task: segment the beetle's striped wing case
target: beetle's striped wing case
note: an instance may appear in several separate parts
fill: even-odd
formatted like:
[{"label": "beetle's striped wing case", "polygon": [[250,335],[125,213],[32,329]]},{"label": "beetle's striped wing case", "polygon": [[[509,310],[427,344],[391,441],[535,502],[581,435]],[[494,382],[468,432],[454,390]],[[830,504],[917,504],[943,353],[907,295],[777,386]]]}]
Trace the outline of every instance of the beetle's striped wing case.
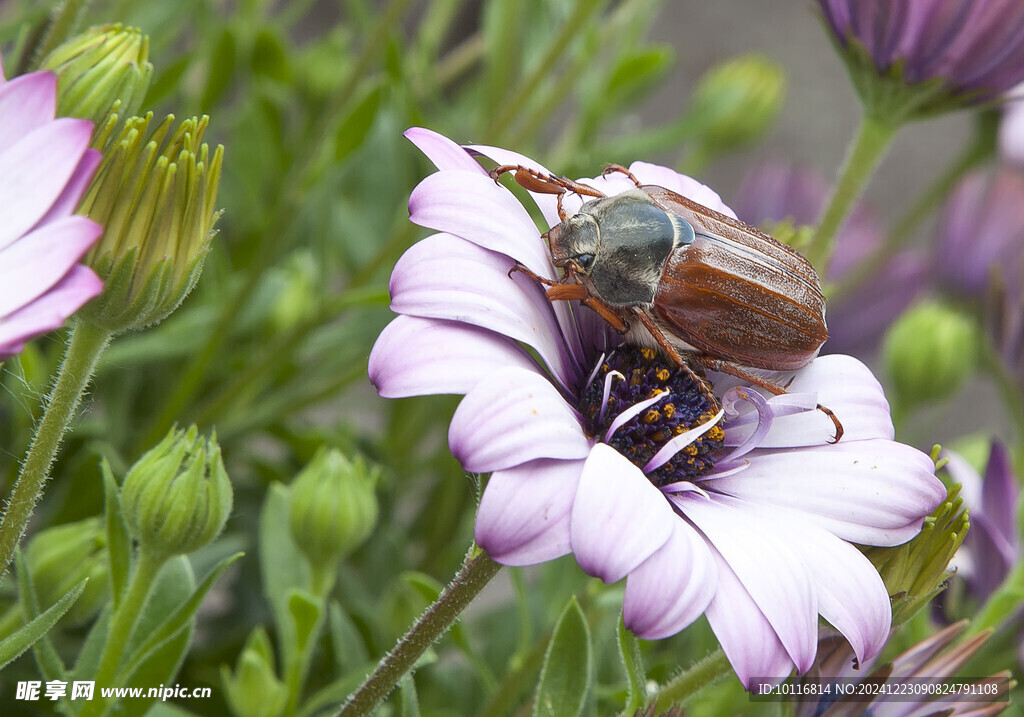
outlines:
[{"label": "beetle's striped wing case", "polygon": [[700,205],[660,186],[643,186],[643,190],[666,212],[680,216],[693,226],[696,236],[691,244],[675,249],[665,266],[652,311],[682,339],[698,351],[748,367],[770,370],[795,370],[811,362],[828,336],[825,321],[825,301],[817,274],[809,262],[797,252],[756,229]]}]

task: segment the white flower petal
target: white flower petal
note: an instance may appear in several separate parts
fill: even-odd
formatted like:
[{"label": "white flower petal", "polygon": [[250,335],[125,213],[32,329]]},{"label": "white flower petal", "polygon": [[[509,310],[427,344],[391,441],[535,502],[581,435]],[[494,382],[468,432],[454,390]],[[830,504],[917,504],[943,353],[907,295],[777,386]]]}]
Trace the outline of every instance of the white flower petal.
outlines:
[{"label": "white flower petal", "polygon": [[444,136],[432,130],[420,127],[412,127],[402,134],[411,142],[440,170],[464,170],[487,176],[487,172],[461,146]]}]

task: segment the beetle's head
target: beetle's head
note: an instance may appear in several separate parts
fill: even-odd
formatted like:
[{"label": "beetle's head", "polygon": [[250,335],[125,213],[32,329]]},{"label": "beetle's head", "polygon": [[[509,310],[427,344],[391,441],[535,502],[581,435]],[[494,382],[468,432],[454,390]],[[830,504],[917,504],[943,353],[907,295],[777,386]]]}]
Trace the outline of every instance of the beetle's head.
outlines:
[{"label": "beetle's head", "polygon": [[567,268],[571,266],[584,275],[589,274],[600,244],[600,234],[597,221],[592,215],[585,213],[578,213],[552,228],[548,234],[551,254],[553,262],[558,268]]}]

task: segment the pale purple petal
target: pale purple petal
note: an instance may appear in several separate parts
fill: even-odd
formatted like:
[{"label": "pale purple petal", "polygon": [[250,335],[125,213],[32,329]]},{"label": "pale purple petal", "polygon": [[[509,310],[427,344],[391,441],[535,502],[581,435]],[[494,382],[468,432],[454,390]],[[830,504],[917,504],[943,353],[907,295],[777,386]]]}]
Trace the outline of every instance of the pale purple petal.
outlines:
[{"label": "pale purple petal", "polygon": [[493,473],[487,484],[479,505],[475,527],[475,540],[496,561],[506,565],[529,565],[554,559],[570,552],[570,514],[584,462],[541,459]]},{"label": "pale purple petal", "polygon": [[575,386],[577,370],[564,343],[564,338],[545,295],[533,282],[520,272],[507,275],[513,264],[512,260],[451,235],[439,234],[427,238],[414,245],[399,260],[391,276],[392,310],[420,317],[458,321],[492,330],[533,347],[564,386]]},{"label": "pale purple petal", "polygon": [[578,563],[585,573],[601,578],[606,583],[616,583],[636,568],[668,541],[678,518],[663,495],[635,465],[608,445],[599,443],[592,449],[584,467],[572,512],[571,533],[572,548]]},{"label": "pale purple petal", "polygon": [[706,207],[730,217],[736,219],[736,214],[722,200],[719,194],[699,181],[663,166],[638,161],[632,163],[628,169],[643,183],[662,186]]},{"label": "pale purple petal", "polygon": [[802,546],[790,544],[776,536],[776,510],[746,501],[730,501],[727,505],[689,493],[672,494],[671,499],[685,516],[693,522],[728,563],[762,614],[766,617],[798,669],[803,673],[811,666],[816,652],[818,603],[813,580],[798,552]]},{"label": "pale purple petal", "polygon": [[[514,165],[526,167],[545,175],[553,174],[547,168],[530,158],[513,151],[501,148],[483,145],[467,145],[466,149],[491,159],[498,165]],[[557,199],[556,195],[528,192],[537,205],[550,228],[560,223],[557,211]]]},{"label": "pale purple petal", "polygon": [[91,139],[92,123],[86,120],[62,118],[40,126],[0,153],[0,195],[3,199],[5,216],[0,229],[0,248],[6,247],[37,223],[60,196],[76,168]]},{"label": "pale purple petal", "polygon": [[59,328],[69,316],[102,291],[104,285],[92,270],[84,266],[75,265],[61,281],[42,297],[7,317],[0,318],[0,356],[13,354],[22,350],[25,341],[40,334]]},{"label": "pale purple petal", "polygon": [[702,614],[716,592],[718,584],[717,569],[706,542],[688,523],[680,519],[675,521],[671,537],[661,548],[628,575],[623,603],[623,618],[626,627],[639,637],[647,639],[661,639],[678,633]]},{"label": "pale purple petal", "polygon": [[888,638],[892,620],[890,599],[884,584],[875,567],[857,548],[825,530],[806,521],[800,514],[780,508],[774,526],[790,545],[799,545],[800,558],[813,576],[820,614],[847,638],[862,664],[878,654]]},{"label": "pale purple petal", "polygon": [[[845,432],[841,443],[874,438],[892,438],[894,434],[888,404],[880,384],[867,367],[855,358],[843,354],[818,357],[808,366],[796,372],[786,391],[794,393],[817,393],[819,403],[833,411],[843,425]],[[810,411],[793,415],[776,417],[762,447],[792,447],[822,445],[833,440],[835,428],[830,419],[820,411]],[[732,429],[726,428],[726,445],[740,445],[755,428],[752,423]]]},{"label": "pale purple petal", "polygon": [[1006,161],[1018,166],[1024,165],[1024,85],[1019,85],[1010,92],[1012,100],[1005,105],[1002,118],[999,127],[998,139],[1000,154]]},{"label": "pale purple petal", "polygon": [[402,134],[411,142],[440,170],[464,170],[485,175],[488,173],[470,155],[465,149],[446,137],[432,130],[419,127],[412,127]]},{"label": "pale purple petal", "polygon": [[718,584],[716,592],[705,612],[708,621],[737,676],[746,689],[755,688],[754,678],[762,678],[772,684],[778,684],[790,674],[794,665],[775,631],[728,563],[718,551],[712,548],[711,552],[715,561]]},{"label": "pale purple petal", "polygon": [[369,357],[368,372],[371,381],[381,396],[392,398],[420,395],[447,394],[465,394],[481,379],[504,367],[514,366],[527,370],[538,370],[537,365],[520,345],[499,334],[464,323],[400,315],[381,332]]},{"label": "pale purple petal", "polygon": [[60,196],[41,220],[37,223],[36,227],[65,215],[72,214],[77,208],[85,192],[88,188],[102,159],[102,155],[99,151],[92,149],[87,149]]},{"label": "pale purple petal", "polygon": [[539,458],[582,459],[588,455],[590,447],[576,415],[551,383],[533,371],[516,368],[505,368],[480,381],[463,399],[452,418],[449,431],[450,450],[467,471],[482,473],[510,468]]},{"label": "pale purple petal", "polygon": [[423,180],[413,191],[409,201],[410,219],[418,225],[457,236],[485,248],[514,258],[536,274],[551,279],[557,278],[548,251],[540,237],[540,233],[527,212],[511,193],[485,175],[458,170],[436,172]]},{"label": "pale purple petal", "polygon": [[919,532],[924,517],[933,511],[946,496],[945,488],[934,475],[934,465],[927,455],[909,446],[882,439],[848,442],[844,439],[835,445],[784,451],[756,451],[748,455],[751,464],[745,469],[722,478],[708,477],[701,482],[706,488],[745,499],[754,504],[786,507],[801,511],[807,519],[847,541],[868,545],[897,545],[907,541]]},{"label": "pale purple petal", "polygon": [[56,108],[57,77],[53,72],[43,71],[20,76],[0,85],[0,152],[5,150],[37,127],[54,120]]},{"label": "pale purple petal", "polygon": [[102,232],[102,227],[83,216],[68,216],[48,224],[22,237],[16,242],[0,251],[0,287],[4,287],[0,295],[0,317],[11,313],[42,295],[61,280],[75,263],[85,254]]},{"label": "pale purple petal", "polygon": [[998,441],[994,441],[991,447],[982,488],[982,504],[983,511],[998,532],[1009,539],[1019,542],[1018,530],[1015,516],[1020,494],[1020,490],[1009,453],[1004,445]]}]

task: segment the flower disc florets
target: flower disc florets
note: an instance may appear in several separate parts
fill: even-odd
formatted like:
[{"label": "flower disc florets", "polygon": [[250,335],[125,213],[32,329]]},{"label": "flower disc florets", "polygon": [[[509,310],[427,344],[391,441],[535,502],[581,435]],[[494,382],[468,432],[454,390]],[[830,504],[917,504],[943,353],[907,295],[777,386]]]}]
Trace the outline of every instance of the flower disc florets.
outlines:
[{"label": "flower disc florets", "polygon": [[[579,407],[588,433],[596,437],[605,436],[630,408],[660,397],[658,401],[644,408],[614,429],[605,441],[642,470],[668,441],[688,430],[713,420],[719,407],[688,371],[673,365],[651,349],[623,345],[602,360],[593,378],[583,390]],[[724,430],[716,425],[676,454],[673,459],[646,475],[658,487],[684,480],[693,480],[713,469],[716,453],[724,444]]]}]

